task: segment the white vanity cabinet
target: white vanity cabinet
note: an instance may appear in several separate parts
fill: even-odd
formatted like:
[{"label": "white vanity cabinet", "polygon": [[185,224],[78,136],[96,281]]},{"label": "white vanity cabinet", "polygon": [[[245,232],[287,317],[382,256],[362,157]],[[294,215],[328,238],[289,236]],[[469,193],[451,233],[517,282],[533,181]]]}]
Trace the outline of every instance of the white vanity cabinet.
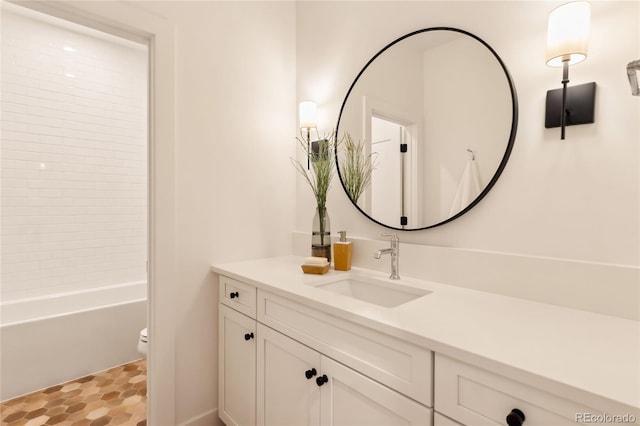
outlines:
[{"label": "white vanity cabinet", "polygon": [[[447,327],[449,315],[432,302],[440,293],[443,304],[463,303],[466,296],[476,303],[479,297],[483,302],[472,317],[475,322],[487,318],[486,326],[500,327],[495,341],[509,337],[513,327],[501,324],[518,319],[525,328],[531,324],[520,318],[538,318],[559,308],[535,305],[523,306],[530,314],[513,317],[492,315],[504,304],[496,296],[456,291],[450,298],[442,287],[422,301],[418,300],[398,311],[368,311],[360,304],[350,304],[342,297],[331,298],[325,293],[314,293],[309,286],[301,287],[299,273],[290,276],[267,261],[257,263],[269,277],[263,282],[256,279],[263,274],[251,272],[256,286],[220,275],[219,349],[219,415],[226,425],[296,426],[345,425],[506,426],[560,426],[621,418],[620,423],[639,424],[640,412],[637,406],[606,397],[562,380],[567,375],[556,369],[553,374],[541,375],[538,371],[547,364],[566,366],[574,374],[590,374],[598,362],[586,363],[575,354],[585,354],[565,344],[563,351],[554,346],[558,358],[525,359],[525,369],[477,353],[484,345],[480,342],[465,346],[466,328],[457,323],[453,329]],[[584,331],[580,322],[551,339],[538,336],[535,344],[561,343],[570,330]],[[429,322],[422,333],[416,332],[415,319]],[[583,349],[585,341],[576,339],[569,342]],[[445,339],[458,339],[456,345],[442,344]],[[558,312],[558,323],[570,315]],[[606,375],[599,373],[599,379],[611,384]],[[626,360],[625,351],[613,358]],[[439,348],[436,354],[424,346]],[[575,369],[571,361],[584,364]],[[237,271],[234,276],[245,276]]]},{"label": "white vanity cabinet", "polygon": [[219,417],[228,425],[312,425],[340,426],[345,425],[389,426],[397,424],[431,426],[433,421],[431,387],[432,353],[428,350],[261,290],[236,280],[220,276],[219,349]]},{"label": "white vanity cabinet", "polygon": [[406,397],[290,338],[261,324],[258,324],[257,410],[258,416],[258,425],[324,425],[328,426],[349,425],[387,426],[392,425],[431,425],[431,410]]}]

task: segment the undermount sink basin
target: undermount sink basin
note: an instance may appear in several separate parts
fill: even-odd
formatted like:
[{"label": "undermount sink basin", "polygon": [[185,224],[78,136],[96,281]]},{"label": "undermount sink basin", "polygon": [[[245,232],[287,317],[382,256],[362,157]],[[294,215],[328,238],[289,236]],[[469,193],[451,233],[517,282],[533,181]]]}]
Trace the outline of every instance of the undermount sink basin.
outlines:
[{"label": "undermount sink basin", "polygon": [[317,288],[384,307],[396,307],[431,293],[427,290],[404,285],[399,283],[389,282],[367,277],[347,277],[325,284],[320,284]]}]

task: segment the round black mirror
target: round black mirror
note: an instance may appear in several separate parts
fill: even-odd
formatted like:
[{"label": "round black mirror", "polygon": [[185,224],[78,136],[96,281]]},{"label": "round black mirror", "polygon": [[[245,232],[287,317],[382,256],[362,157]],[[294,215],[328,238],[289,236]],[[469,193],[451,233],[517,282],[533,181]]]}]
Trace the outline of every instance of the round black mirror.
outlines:
[{"label": "round black mirror", "polygon": [[446,27],[432,27],[409,33],[390,43],[370,59],[353,81],[343,101],[336,129],[336,137],[341,140],[346,133],[362,150],[361,157],[373,164],[369,183],[358,196],[348,190],[352,178],[343,142],[336,149],[337,167],[341,182],[353,204],[372,221],[389,228],[403,230],[425,229],[448,223],[469,211],[486,195],[497,181],[507,162],[515,140],[518,117],[517,95],[512,79],[502,60],[487,43],[467,31]]}]

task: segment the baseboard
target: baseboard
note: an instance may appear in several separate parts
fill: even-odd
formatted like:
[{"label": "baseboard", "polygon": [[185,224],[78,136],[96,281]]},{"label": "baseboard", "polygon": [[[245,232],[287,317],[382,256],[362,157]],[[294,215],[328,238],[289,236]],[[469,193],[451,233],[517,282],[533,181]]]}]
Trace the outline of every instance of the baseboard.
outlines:
[{"label": "baseboard", "polygon": [[218,408],[211,410],[194,417],[179,425],[180,426],[224,426],[224,423],[219,419],[218,414]]}]

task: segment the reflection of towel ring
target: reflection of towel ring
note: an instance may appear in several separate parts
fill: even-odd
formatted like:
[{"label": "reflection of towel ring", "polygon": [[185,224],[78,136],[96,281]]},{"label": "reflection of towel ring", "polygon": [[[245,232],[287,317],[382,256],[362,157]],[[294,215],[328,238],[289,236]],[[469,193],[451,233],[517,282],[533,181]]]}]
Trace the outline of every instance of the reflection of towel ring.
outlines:
[{"label": "reflection of towel ring", "polygon": [[475,160],[475,155],[474,151],[470,150],[472,149],[467,149],[467,150],[471,155],[471,160]]},{"label": "reflection of towel ring", "polygon": [[637,76],[637,72],[640,72],[640,60],[630,62],[627,66],[627,73],[629,81],[631,87],[632,95],[636,96],[640,96],[640,89],[638,80]]}]

